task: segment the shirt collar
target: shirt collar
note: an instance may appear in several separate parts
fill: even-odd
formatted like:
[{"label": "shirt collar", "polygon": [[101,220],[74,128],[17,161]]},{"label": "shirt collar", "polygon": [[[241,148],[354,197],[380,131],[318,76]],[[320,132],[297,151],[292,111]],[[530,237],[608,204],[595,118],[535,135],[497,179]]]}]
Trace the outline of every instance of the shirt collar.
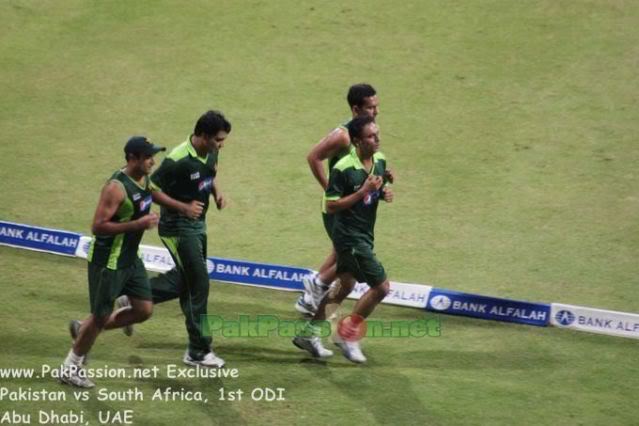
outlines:
[{"label": "shirt collar", "polygon": [[204,163],[206,163],[206,162],[208,158],[208,154],[204,157],[200,157],[192,144],[191,139],[193,135],[190,135],[187,139],[187,149],[189,153],[192,157],[196,158]]}]

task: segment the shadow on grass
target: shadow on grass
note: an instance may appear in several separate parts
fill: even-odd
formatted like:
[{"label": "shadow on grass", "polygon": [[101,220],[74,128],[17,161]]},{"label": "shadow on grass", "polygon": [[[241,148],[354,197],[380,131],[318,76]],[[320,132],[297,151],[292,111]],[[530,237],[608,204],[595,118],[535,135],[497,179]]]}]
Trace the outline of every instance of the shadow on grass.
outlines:
[{"label": "shadow on grass", "polygon": [[283,320],[289,320],[298,319],[303,320],[293,308],[294,299],[290,305],[290,309],[279,309],[275,306],[271,305],[266,308],[263,300],[258,303],[250,303],[246,298],[241,302],[236,303],[227,301],[221,302],[219,306],[211,306],[211,302],[213,297],[213,293],[209,298],[209,307],[208,314],[221,316],[226,320],[237,320],[240,315],[247,315],[254,319],[258,315],[264,315],[275,316]]},{"label": "shadow on grass", "polygon": [[291,350],[282,349],[270,347],[266,342],[264,345],[256,344],[247,344],[245,340],[231,343],[227,339],[224,343],[218,346],[216,350],[235,359],[246,361],[270,361],[274,360],[279,361],[284,361],[283,357],[287,359],[292,358],[295,353],[293,345],[291,343]]},{"label": "shadow on grass", "polygon": [[[222,379],[189,380],[185,381],[176,379],[160,378],[144,381],[143,384],[151,386],[156,389],[152,392],[159,390],[163,392],[167,389],[171,391],[179,391],[182,393],[190,392],[195,393],[199,391],[207,402],[193,401],[189,401],[188,404],[193,410],[197,410],[207,416],[211,424],[222,424],[245,425],[246,423],[239,410],[234,408],[234,405],[224,401],[219,401],[219,389],[224,387],[225,383]],[[171,404],[170,400],[166,403]],[[159,404],[163,404],[160,400]]]},{"label": "shadow on grass", "polygon": [[186,336],[183,340],[179,341],[168,341],[148,340],[139,343],[137,346],[140,349],[147,349],[170,350],[180,350],[184,351],[187,346],[187,341]]},{"label": "shadow on grass", "polygon": [[570,356],[559,356],[542,352],[516,351],[465,351],[443,350],[431,350],[429,351],[419,351],[401,352],[401,362],[393,362],[394,366],[401,368],[424,368],[444,370],[475,370],[479,369],[492,370],[529,370],[533,368],[545,369],[563,365],[570,360]]},{"label": "shadow on grass", "polygon": [[[369,360],[367,364],[356,365],[349,362],[343,363],[331,362],[327,368],[318,368],[314,363],[299,363],[314,376],[316,380],[320,380],[340,392],[342,398],[350,401],[349,407],[361,407],[365,413],[373,416],[376,424],[433,424],[433,416],[429,414],[429,406],[425,403],[427,399],[426,395],[418,395],[411,384],[413,379],[401,373],[399,369],[379,368],[374,357],[369,355]],[[337,418],[343,415],[352,413],[341,412],[337,405],[333,414]],[[338,372],[335,367],[341,367]]]}]

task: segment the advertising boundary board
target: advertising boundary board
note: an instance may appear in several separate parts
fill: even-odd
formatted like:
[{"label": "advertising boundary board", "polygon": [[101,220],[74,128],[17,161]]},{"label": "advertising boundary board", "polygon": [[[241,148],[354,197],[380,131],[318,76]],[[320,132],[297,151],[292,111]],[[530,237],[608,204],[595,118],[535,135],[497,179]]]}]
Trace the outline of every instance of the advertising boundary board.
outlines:
[{"label": "advertising boundary board", "polygon": [[485,319],[544,327],[548,325],[550,314],[550,304],[527,302],[465,293],[439,288],[432,288],[426,310],[447,314],[467,316],[481,319]]},{"label": "advertising boundary board", "polygon": [[639,315],[635,314],[579,306],[556,303],[551,304],[551,324],[557,327],[592,333],[621,337],[639,339]]},{"label": "advertising boundary board", "polygon": [[[419,284],[392,282],[389,294],[382,303],[428,310],[437,313],[468,316],[476,318],[539,326],[551,325],[560,328],[630,338],[639,338],[639,314],[614,311],[556,303],[534,303],[465,293]],[[303,291],[302,279],[307,275],[315,273],[312,269],[213,257],[209,257],[206,262],[210,278],[217,281],[288,291]],[[91,238],[78,233],[4,221],[0,221],[0,245],[74,257],[86,258]],[[170,270],[175,264],[165,248],[140,244],[140,254],[148,270],[161,273]],[[366,284],[358,283],[349,298],[358,299],[366,290]]]},{"label": "advertising boundary board", "polygon": [[9,222],[4,221],[0,221],[0,244],[18,248],[22,248],[49,253],[70,256],[74,256],[80,240],[81,234],[66,231]]}]

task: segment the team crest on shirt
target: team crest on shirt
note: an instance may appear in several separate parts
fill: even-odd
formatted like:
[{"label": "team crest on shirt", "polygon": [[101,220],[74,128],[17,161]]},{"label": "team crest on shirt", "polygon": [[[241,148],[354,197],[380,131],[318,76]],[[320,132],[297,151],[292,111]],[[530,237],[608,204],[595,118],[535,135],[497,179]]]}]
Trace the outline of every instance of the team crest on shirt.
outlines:
[{"label": "team crest on shirt", "polygon": [[[152,203],[152,197],[149,195],[139,203],[139,210],[142,212],[149,210]],[[139,195],[141,194],[136,194]]]},{"label": "team crest on shirt", "polygon": [[380,191],[373,191],[368,193],[367,193],[363,200],[363,204],[367,206],[369,206],[373,204],[380,196]]},{"label": "team crest on shirt", "polygon": [[200,173],[199,171],[194,173],[193,172],[190,176],[191,181],[192,180],[196,180],[200,178]]},{"label": "team crest on shirt", "polygon": [[201,192],[210,192],[212,187],[213,182],[213,178],[209,177],[201,181],[198,185],[198,190]]}]

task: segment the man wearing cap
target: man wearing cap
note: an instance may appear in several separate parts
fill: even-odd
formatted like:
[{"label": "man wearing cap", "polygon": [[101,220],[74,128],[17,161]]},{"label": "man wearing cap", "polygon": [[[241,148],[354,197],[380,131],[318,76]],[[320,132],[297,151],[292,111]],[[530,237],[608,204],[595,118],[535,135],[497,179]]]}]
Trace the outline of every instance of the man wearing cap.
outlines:
[{"label": "man wearing cap", "polygon": [[[74,343],[65,360],[61,371],[60,380],[65,383],[84,388],[94,387],[94,383],[82,372],[85,360],[99,333],[103,330],[123,327],[148,319],[152,313],[152,301],[150,284],[142,261],[138,256],[138,247],[145,230],[155,227],[159,220],[158,215],[150,212],[152,201],[149,175],[154,164],[154,154],[166,149],[153,144],[144,136],[134,136],[128,140],[124,148],[126,163],[124,168],[115,172],[102,189],[92,224],[93,237],[88,252],[88,277],[91,314],[82,322],[72,320],[70,328]],[[130,305],[113,311],[114,300],[122,295],[127,295]]]},{"label": "man wearing cap", "polygon": [[231,125],[220,111],[206,111],[199,119],[191,135],[167,155],[158,169],[151,177],[151,183],[154,189],[153,200],[162,205],[159,234],[162,241],[169,251],[176,265],[171,271],[150,279],[155,304],[179,298],[188,336],[188,347],[182,361],[187,365],[216,368],[221,368],[225,362],[212,351],[212,338],[203,334],[200,321],[207,313],[209,289],[209,279],[206,261],[207,255],[207,240],[205,216],[212,196],[218,210],[224,208],[225,202],[216,182],[218,154],[231,130]]}]

